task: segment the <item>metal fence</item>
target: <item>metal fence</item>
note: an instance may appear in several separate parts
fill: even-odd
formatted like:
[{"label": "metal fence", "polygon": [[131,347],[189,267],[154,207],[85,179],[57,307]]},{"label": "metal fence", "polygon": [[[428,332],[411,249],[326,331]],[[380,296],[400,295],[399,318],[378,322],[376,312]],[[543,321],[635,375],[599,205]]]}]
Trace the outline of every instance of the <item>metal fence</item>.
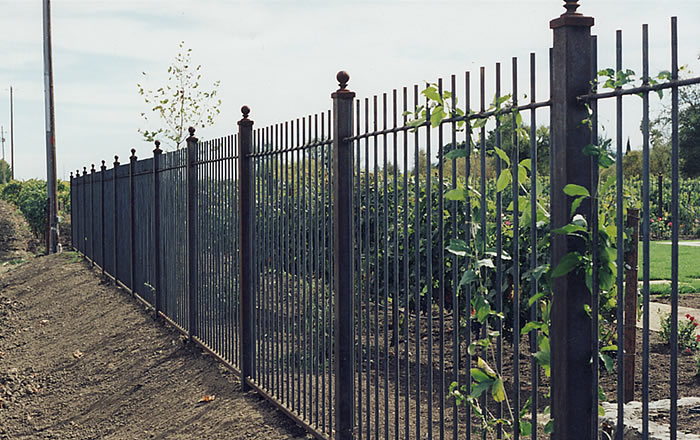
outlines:
[{"label": "metal fence", "polygon": [[[318,438],[349,439],[540,438],[547,435],[555,419],[554,439],[598,438],[600,325],[612,326],[617,334],[609,348],[618,377],[611,401],[625,402],[624,301],[624,239],[626,206],[622,160],[616,160],[615,221],[599,219],[599,163],[605,155],[598,143],[597,102],[603,98],[617,100],[616,158],[623,156],[623,96],[643,96],[643,162],[641,207],[643,327],[642,376],[643,438],[649,438],[649,267],[650,211],[649,138],[649,93],[665,89],[672,92],[672,198],[664,202],[672,217],[672,303],[670,368],[670,438],[677,439],[678,357],[678,87],[700,83],[700,78],[678,79],[676,18],[672,19],[672,62],[667,82],[650,81],[647,27],[643,27],[642,86],[625,88],[618,80],[610,92],[596,91],[598,72],[596,39],[589,34],[594,19],[577,13],[577,2],[566,1],[567,12],[551,22],[555,42],[550,54],[550,98],[538,101],[535,54],[529,56],[526,82],[520,83],[518,59],[512,59],[506,81],[498,63],[488,90],[486,68],[425,87],[406,87],[359,101],[347,88],[348,74],[338,73],[339,88],[333,95],[333,110],[254,130],[245,106],[237,135],[199,143],[192,128],[185,149],[162,154],[157,142],[152,158],[138,161],[133,149],[129,164],[78,173],[71,179],[73,247],[194,341],[213,353],[241,376],[244,388],[258,391]],[[615,296],[615,320],[599,323],[601,297]],[[618,31],[615,80],[623,70],[621,36]],[[547,118],[550,136],[538,136],[538,121]],[[617,427],[624,426],[624,406],[618,404]],[[578,262],[555,276],[573,255]],[[602,226],[614,225],[615,236],[607,236]],[[607,241],[615,257],[598,244]]]}]

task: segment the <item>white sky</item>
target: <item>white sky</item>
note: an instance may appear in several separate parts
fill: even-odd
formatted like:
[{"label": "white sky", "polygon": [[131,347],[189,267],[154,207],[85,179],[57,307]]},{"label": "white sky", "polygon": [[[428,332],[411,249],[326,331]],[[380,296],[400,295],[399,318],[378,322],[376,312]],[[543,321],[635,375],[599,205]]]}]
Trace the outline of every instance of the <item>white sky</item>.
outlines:
[{"label": "white sky", "polygon": [[[360,98],[454,74],[458,74],[458,85],[466,69],[476,75],[480,65],[487,67],[487,81],[492,84],[494,63],[503,63],[503,89],[509,90],[511,56],[520,57],[521,91],[526,92],[529,53],[535,51],[538,61],[538,100],[547,100],[547,59],[552,37],[548,21],[563,12],[561,0],[446,0],[436,1],[236,0],[52,0],[52,12],[58,177],[68,178],[70,171],[119,155],[124,163],[133,147],[141,158],[151,154],[152,146],[143,142],[136,129],[144,126],[139,114],[147,109],[135,86],[144,71],[151,77],[150,85],[159,86],[167,80],[166,71],[182,39],[193,49],[193,62],[203,65],[204,85],[221,79],[222,113],[212,128],[197,131],[200,137],[212,138],[235,132],[241,105],[249,105],[256,128],[325,110],[331,107],[330,94],[337,86],[334,75],[342,68],[351,73],[350,87]],[[45,178],[45,144],[41,0],[0,0],[0,124],[9,130],[9,86],[15,90],[15,174],[19,179]],[[581,0],[580,12],[596,17],[595,34],[599,36],[599,67],[614,67],[615,29],[623,29],[625,66],[641,73],[641,23],[650,24],[651,72],[670,69],[670,15],[679,16],[679,62],[688,64],[694,75],[700,75],[700,0]],[[639,145],[639,105],[635,102],[626,107],[625,139],[631,137],[633,146]],[[609,115],[601,114],[608,136],[614,137]],[[4,149],[9,163],[9,134]]]}]

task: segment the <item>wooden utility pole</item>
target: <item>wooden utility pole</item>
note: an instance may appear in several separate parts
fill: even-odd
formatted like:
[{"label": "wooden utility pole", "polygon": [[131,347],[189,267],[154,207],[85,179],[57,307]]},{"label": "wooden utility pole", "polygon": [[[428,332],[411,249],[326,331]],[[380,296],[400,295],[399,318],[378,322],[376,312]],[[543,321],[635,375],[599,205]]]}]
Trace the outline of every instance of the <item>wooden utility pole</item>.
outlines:
[{"label": "wooden utility pole", "polygon": [[58,252],[59,233],[58,226],[57,188],[56,163],[55,134],[54,102],[53,83],[51,36],[50,13],[50,0],[43,0],[44,49],[45,98],[46,153],[47,163],[48,219],[49,226],[48,249],[49,254]]},{"label": "wooden utility pole", "polygon": [[10,162],[11,170],[11,180],[14,180],[14,141],[13,118],[13,87],[10,87],[10,133],[11,155],[11,164]]}]

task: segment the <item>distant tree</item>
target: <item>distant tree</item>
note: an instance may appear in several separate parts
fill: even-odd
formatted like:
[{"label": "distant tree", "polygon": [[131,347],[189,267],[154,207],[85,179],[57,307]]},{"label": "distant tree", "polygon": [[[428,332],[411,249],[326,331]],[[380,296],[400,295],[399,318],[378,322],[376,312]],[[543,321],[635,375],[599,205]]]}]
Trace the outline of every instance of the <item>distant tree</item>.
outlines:
[{"label": "distant tree", "polygon": [[692,101],[684,108],[679,112],[679,153],[681,161],[680,165],[682,173],[687,177],[693,178],[700,176],[700,89],[696,89],[696,93],[692,97]]},{"label": "distant tree", "polygon": [[3,159],[0,159],[0,184],[4,184],[10,181],[11,177],[11,168],[9,164]]},{"label": "distant tree", "polygon": [[[148,111],[140,114],[147,123],[152,122],[149,118],[153,113],[160,119],[159,127],[152,130],[146,129],[138,129],[146,142],[152,142],[157,139],[167,141],[176,149],[180,149],[188,135],[187,128],[191,126],[203,128],[212,125],[216,116],[220,111],[221,100],[217,96],[218,81],[214,82],[209,91],[200,89],[201,65],[194,66],[191,61],[192,48],[186,48],[183,40],[179,45],[179,51],[173,63],[168,67],[167,72],[169,76],[166,84],[156,89],[147,88],[142,84],[137,84],[139,94],[144,98],[145,103],[152,107]],[[148,77],[144,71],[143,76]]]}]

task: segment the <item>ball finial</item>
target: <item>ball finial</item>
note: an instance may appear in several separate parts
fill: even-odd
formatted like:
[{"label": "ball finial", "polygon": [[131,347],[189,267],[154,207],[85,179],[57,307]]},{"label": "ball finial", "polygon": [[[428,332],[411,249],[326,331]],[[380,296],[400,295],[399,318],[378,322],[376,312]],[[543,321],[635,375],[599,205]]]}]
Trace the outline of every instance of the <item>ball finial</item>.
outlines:
[{"label": "ball finial", "polygon": [[564,5],[564,6],[566,10],[565,15],[575,15],[579,14],[576,11],[580,5],[579,6],[578,0],[565,0]]},{"label": "ball finial", "polygon": [[161,144],[162,143],[158,140],[155,141],[155,145],[158,149],[159,148]]},{"label": "ball finial", "polygon": [[104,160],[101,161],[103,167],[106,166],[106,161]]},{"label": "ball finial", "polygon": [[118,163],[118,155],[116,155],[114,156],[115,162],[116,163]]},{"label": "ball finial", "polygon": [[249,107],[244,105],[244,106],[241,107],[241,111],[244,119],[248,119],[249,113],[250,113],[250,109]]},{"label": "ball finial", "polygon": [[91,172],[95,172],[95,165],[93,164],[91,164]]},{"label": "ball finial", "polygon": [[340,89],[342,90],[346,89],[348,81],[349,81],[349,74],[345,71],[339,71],[336,76],[337,81],[338,79]]},{"label": "ball finial", "polygon": [[189,134],[190,136],[194,136],[195,134],[195,127],[191,126],[188,129]]},{"label": "ball finial", "polygon": [[83,169],[83,175],[86,175],[87,173],[87,169],[85,166]]},{"label": "ball finial", "polygon": [[135,147],[134,149],[133,147],[131,150],[132,155],[135,155],[136,151]]}]

